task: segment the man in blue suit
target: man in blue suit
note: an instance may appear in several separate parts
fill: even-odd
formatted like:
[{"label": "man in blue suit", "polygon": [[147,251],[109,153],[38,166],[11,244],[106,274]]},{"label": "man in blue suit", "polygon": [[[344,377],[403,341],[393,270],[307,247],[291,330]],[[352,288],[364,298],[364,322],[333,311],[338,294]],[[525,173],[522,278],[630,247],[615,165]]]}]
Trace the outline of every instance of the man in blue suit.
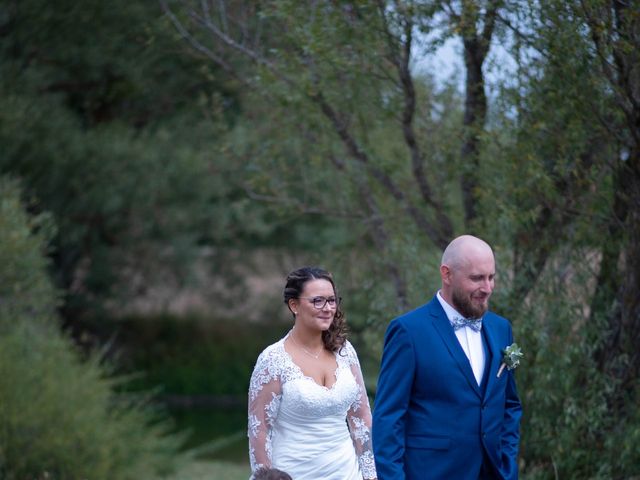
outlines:
[{"label": "man in blue suit", "polygon": [[378,480],[475,480],[495,479],[514,480],[518,478],[517,460],[519,440],[519,424],[522,410],[512,370],[501,368],[503,350],[514,342],[509,321],[488,311],[488,302],[494,287],[495,261],[491,247],[481,239],[465,234],[453,240],[444,251],[440,268],[442,287],[430,302],[393,320],[387,328],[374,408],[372,437]]}]

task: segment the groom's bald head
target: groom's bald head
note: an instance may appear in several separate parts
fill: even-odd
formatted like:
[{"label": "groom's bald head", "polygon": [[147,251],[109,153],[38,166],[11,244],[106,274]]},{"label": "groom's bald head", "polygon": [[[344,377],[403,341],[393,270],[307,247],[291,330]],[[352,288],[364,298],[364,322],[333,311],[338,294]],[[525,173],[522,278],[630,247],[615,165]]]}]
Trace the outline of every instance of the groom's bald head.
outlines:
[{"label": "groom's bald head", "polygon": [[444,251],[442,256],[441,265],[445,265],[453,270],[457,270],[472,261],[476,256],[485,256],[489,255],[493,258],[493,252],[490,246],[483,240],[477,237],[470,235],[462,235],[451,241]]}]

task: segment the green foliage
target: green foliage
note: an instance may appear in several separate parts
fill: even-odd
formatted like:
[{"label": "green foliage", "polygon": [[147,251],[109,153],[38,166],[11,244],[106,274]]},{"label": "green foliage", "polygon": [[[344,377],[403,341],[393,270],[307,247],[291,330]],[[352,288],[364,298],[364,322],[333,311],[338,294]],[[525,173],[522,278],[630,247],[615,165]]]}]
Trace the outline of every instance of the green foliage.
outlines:
[{"label": "green foliage", "polygon": [[[637,413],[633,413],[621,422],[608,398],[618,383],[615,378],[602,372],[594,360],[593,353],[597,346],[590,340],[594,334],[603,328],[603,323],[585,316],[584,303],[592,293],[583,286],[591,284],[593,253],[584,248],[573,251],[564,250],[553,260],[556,266],[547,270],[534,290],[530,294],[531,298],[510,317],[515,322],[515,335],[525,355],[516,373],[524,410],[522,425],[521,459],[523,479],[576,478],[610,479],[615,478],[630,478],[637,473],[638,453],[632,442],[640,433]],[[565,276],[557,276],[556,271],[565,271]]]},{"label": "green foliage", "polygon": [[67,337],[60,333],[55,312],[59,298],[47,275],[48,263],[44,257],[45,240],[51,229],[43,216],[31,218],[23,211],[16,182],[0,178],[0,327],[2,331],[0,338],[0,476],[9,480],[45,478],[66,479],[127,479],[158,478],[172,472],[180,458],[177,454],[180,438],[167,435],[168,425],[138,400],[117,396],[113,393],[116,381],[95,354],[83,361]]},{"label": "green foliage", "polygon": [[[456,232],[475,231],[496,247],[500,285],[493,298],[495,310],[514,321],[517,339],[526,355],[517,373],[524,404],[522,463],[525,478],[624,478],[637,474],[639,425],[637,378],[623,388],[614,373],[630,363],[629,355],[616,355],[604,369],[595,355],[610,332],[618,266],[636,258],[623,256],[634,234],[617,227],[616,199],[628,199],[629,190],[616,198],[616,174],[634,151],[627,147],[639,132],[630,130],[617,103],[622,94],[637,95],[637,62],[631,61],[621,89],[602,69],[602,58],[614,69],[622,59],[634,59],[633,11],[597,52],[593,36],[613,27],[603,1],[501,2],[501,17],[515,24],[497,26],[518,67],[514,76],[496,86],[489,123],[481,135],[479,167],[461,164],[460,156],[463,97],[454,86],[437,87],[428,75],[414,78],[416,108],[412,126],[438,209],[426,204],[414,176],[412,156],[401,122],[407,96],[396,68],[410,21],[428,37],[410,59],[430,52],[448,36],[463,33],[468,24],[441,15],[442,3],[397,2],[390,8],[371,2],[224,1],[226,12],[215,11],[211,17],[257,56],[244,58],[205,30],[190,31],[248,87],[210,63],[176,48],[179,40],[154,3],[49,2],[30,0],[10,5],[3,17],[0,71],[0,170],[21,178],[33,212],[50,211],[58,231],[46,215],[24,218],[21,229],[55,236],[54,273],[71,298],[82,296],[102,305],[115,288],[133,297],[138,294],[121,272],[143,272],[153,279],[159,263],[176,263],[185,279],[200,246],[218,247],[212,263],[218,273],[243,260],[244,247],[275,246],[291,262],[320,264],[335,272],[360,352],[369,365],[377,365],[385,323],[399,311],[397,281],[390,273],[394,267],[405,284],[408,305],[419,305],[438,287],[439,252],[407,211],[407,200],[433,225],[445,214]],[[148,370],[145,381],[176,393],[245,393],[237,378],[248,379],[251,363],[266,341],[247,337],[245,351],[216,341],[218,333],[189,321],[179,327],[157,318],[141,332],[123,320],[125,344],[138,365]],[[7,332],[7,350],[18,356],[21,330],[10,327],[20,317],[50,325],[58,297],[46,280],[29,272],[45,268],[41,243],[27,235],[0,252],[8,280],[0,288],[0,328]],[[479,219],[472,226],[463,223],[459,182],[462,172],[476,177]],[[227,277],[229,297],[251,295],[237,277]],[[604,256],[609,256],[610,281],[599,284]],[[600,30],[590,32],[585,11],[597,19]],[[378,220],[388,236],[380,249]],[[463,2],[472,14],[479,13],[474,2]],[[226,13],[236,14],[237,22],[222,22]],[[173,2],[197,9],[200,2]],[[184,20],[190,17],[183,9],[175,14]]]},{"label": "green foliage", "polygon": [[[79,264],[83,262],[91,266],[85,273],[86,288],[94,294],[107,295],[118,270],[135,258],[115,254],[120,246],[136,250],[152,244],[155,239],[171,236],[170,240],[177,244],[194,236],[193,225],[207,226],[204,207],[208,201],[205,183],[208,175],[203,155],[174,146],[165,131],[137,135],[122,124],[112,124],[83,131],[78,122],[65,108],[53,99],[35,101],[28,97],[9,94],[4,97],[6,107],[0,120],[0,139],[8,147],[0,158],[0,169],[22,177],[25,185],[40,201],[35,208],[51,210],[59,229],[56,238],[57,266],[65,287],[76,277]],[[192,205],[191,218],[185,218],[182,211]]]},{"label": "green foliage", "polygon": [[[617,139],[610,133],[619,119],[607,81],[600,71],[599,58],[592,56],[591,38],[585,34],[585,19],[567,2],[544,2],[520,11],[527,19],[536,54],[531,61],[522,63],[516,79],[502,91],[494,119],[497,123],[486,132],[482,168],[483,231],[488,238],[494,238],[503,247],[498,249],[499,272],[508,272],[508,278],[500,279],[502,290],[495,295],[496,308],[514,321],[518,341],[527,354],[517,374],[524,405],[522,456],[524,478],[628,478],[637,473],[638,455],[628,440],[640,435],[640,424],[634,409],[640,390],[637,379],[619,395],[621,384],[613,373],[620,368],[603,368],[595,353],[602,348],[611,326],[607,324],[615,294],[598,283],[605,250],[619,248],[622,237],[605,233],[615,218],[613,181],[620,152],[620,138],[625,135],[622,125],[613,129],[621,132]],[[624,353],[613,360],[619,367],[630,361]],[[605,295],[609,301],[598,305],[593,298]]]},{"label": "green foliage", "polygon": [[2,465],[3,478],[12,479],[34,478],[48,474],[53,478],[68,479],[93,478],[97,479],[120,478],[126,479],[155,478],[170,472],[175,468],[178,440],[167,435],[167,425],[157,423],[151,427],[153,417],[148,410],[134,404],[119,403],[112,391],[112,383],[104,378],[105,370],[96,361],[80,362],[76,353],[71,349],[69,340],[60,336],[56,329],[20,324],[0,340],[1,405],[0,410]]},{"label": "green foliage", "polygon": [[[604,320],[610,313],[614,292],[606,289],[605,309],[593,302],[603,252],[612,244],[618,252],[626,238],[604,234],[616,220],[614,180],[620,159],[630,154],[620,144],[632,134],[621,121],[610,79],[604,75],[581,9],[601,7],[602,2],[581,2],[580,6],[559,2],[520,2],[504,5],[521,30],[512,38],[502,25],[503,38],[510,39],[518,69],[516,79],[504,79],[490,120],[481,136],[480,168],[461,164],[458,153],[461,134],[458,96],[416,80],[418,109],[414,124],[434,191],[457,230],[475,231],[495,245],[498,256],[501,288],[494,297],[496,310],[514,321],[518,340],[527,356],[519,372],[525,405],[523,452],[524,473],[534,478],[550,478],[554,473],[571,478],[622,478],[635,473],[637,459],[625,438],[636,438],[640,429],[635,412],[639,386],[636,378],[620,400],[620,383],[610,371],[630,360],[623,354],[613,360],[611,370],[598,363],[595,353],[611,329]],[[439,219],[421,201],[399,119],[406,98],[392,63],[400,58],[390,44],[407,34],[403,29],[416,13],[401,3],[389,9],[390,35],[384,37],[381,13],[368,3],[309,6],[286,1],[267,1],[261,16],[280,33],[265,50],[257,48],[252,53],[265,60],[255,71],[259,92],[269,103],[250,97],[255,116],[249,118],[253,136],[243,136],[242,155],[251,152],[250,186],[263,197],[332,218],[332,211],[347,217],[347,243],[326,249],[325,261],[336,266],[347,284],[357,286],[346,295],[354,307],[350,321],[376,353],[384,324],[397,310],[388,266],[397,267],[408,287],[411,306],[425,301],[424,292],[436,288],[438,253],[407,213],[400,195],[384,188],[379,176],[386,175],[436,223]],[[462,224],[458,184],[460,173],[468,173],[477,179],[480,217],[472,226]],[[375,222],[378,218],[390,234],[383,251],[368,259],[364,253],[375,251]],[[627,463],[616,464],[615,457],[622,447]],[[622,33],[616,33],[612,44],[629,41]],[[417,24],[426,25],[431,18],[422,18]]]},{"label": "green foliage", "polygon": [[54,228],[50,218],[46,213],[35,216],[26,216],[19,198],[18,183],[0,176],[0,250],[1,279],[0,284],[0,332],[5,333],[15,327],[16,321],[12,318],[35,318],[37,322],[47,324],[52,321],[55,310],[58,305],[58,295],[46,274],[48,263],[46,259],[46,241],[53,234]]},{"label": "green foliage", "polygon": [[123,272],[149,274],[158,258],[178,276],[184,276],[201,245],[251,233],[251,215],[261,221],[259,209],[237,208],[234,216],[217,215],[234,202],[241,206],[237,168],[220,162],[219,141],[237,111],[233,80],[181,51],[181,44],[156,3],[118,1],[107,6],[101,1],[88,1],[81,6],[67,1],[55,3],[30,0],[8,6],[2,18],[3,41],[0,47],[0,97],[3,107],[0,117],[0,172],[20,178],[27,194],[37,199],[33,211],[49,211],[59,227],[53,239],[56,284],[66,290],[65,312],[77,312],[76,307],[99,309],[105,299],[123,293],[130,280]]},{"label": "green foliage", "polygon": [[192,56],[182,54],[176,47],[176,35],[169,27],[157,2],[131,2],[116,0],[108,5],[98,1],[88,0],[81,5],[69,0],[63,0],[53,3],[40,0],[26,0],[18,4],[9,4],[3,11],[3,32],[5,40],[0,48],[3,59],[3,81],[14,89],[41,98],[57,95],[86,127],[118,120],[137,128],[169,119],[179,112],[194,112],[193,99],[201,101],[210,94],[219,93],[229,104],[233,104],[233,84],[214,67],[204,66]]}]

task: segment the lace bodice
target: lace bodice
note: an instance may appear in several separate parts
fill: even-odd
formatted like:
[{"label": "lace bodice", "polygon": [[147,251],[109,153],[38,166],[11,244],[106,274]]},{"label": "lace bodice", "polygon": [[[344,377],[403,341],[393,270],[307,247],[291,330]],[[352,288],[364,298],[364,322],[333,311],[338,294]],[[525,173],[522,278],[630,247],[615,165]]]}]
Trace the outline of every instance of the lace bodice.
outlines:
[{"label": "lace bodice", "polygon": [[362,477],[366,479],[376,478],[376,474],[371,444],[371,413],[358,358],[351,344],[347,341],[340,353],[336,355],[337,368],[335,372],[336,381],[330,388],[317,384],[312,378],[305,376],[286,351],[283,344],[287,336],[268,347],[259,356],[250,381],[248,429],[250,458],[252,471],[262,466],[272,467],[274,450],[279,455],[294,448],[297,455],[302,455],[317,442],[341,442],[344,437],[350,437]]}]

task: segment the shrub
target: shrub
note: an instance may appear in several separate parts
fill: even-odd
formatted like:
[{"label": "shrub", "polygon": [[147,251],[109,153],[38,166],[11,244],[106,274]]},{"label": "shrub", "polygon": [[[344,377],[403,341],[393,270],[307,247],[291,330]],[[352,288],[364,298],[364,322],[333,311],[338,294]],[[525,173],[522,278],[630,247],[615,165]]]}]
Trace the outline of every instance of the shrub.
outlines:
[{"label": "shrub", "polygon": [[28,216],[20,200],[20,193],[17,182],[0,178],[0,477],[7,479],[134,479],[157,478],[170,474],[183,456],[176,455],[181,439],[167,434],[168,425],[138,398],[131,400],[114,393],[114,386],[119,380],[111,376],[108,367],[94,354],[83,360],[75,350],[73,343],[59,330],[55,311],[60,298],[47,275],[46,241],[53,228],[47,216]]}]

